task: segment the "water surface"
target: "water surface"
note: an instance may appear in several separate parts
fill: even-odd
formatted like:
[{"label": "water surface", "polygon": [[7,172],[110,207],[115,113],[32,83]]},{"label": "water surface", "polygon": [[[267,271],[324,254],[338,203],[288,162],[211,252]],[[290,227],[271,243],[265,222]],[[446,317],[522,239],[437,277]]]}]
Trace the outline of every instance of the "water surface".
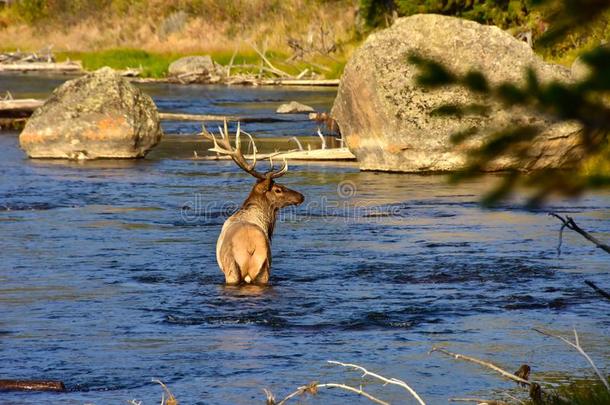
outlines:
[{"label": "water surface", "polygon": [[[560,343],[538,335],[530,329],[534,326],[568,334],[574,325],[580,331],[582,343],[602,369],[610,370],[609,307],[582,282],[588,278],[608,288],[608,256],[577,235],[566,232],[561,258],[556,253],[558,222],[541,212],[524,210],[516,204],[483,211],[476,201],[494,179],[490,177],[456,187],[447,185],[443,177],[360,172],[352,165],[294,164],[283,182],[307,196],[304,206],[285,212],[276,228],[271,287],[226,288],[214,257],[216,239],[224,218],[244,199],[254,181],[228,162],[194,161],[155,151],[146,160],[79,163],[27,160],[19,148],[16,132],[1,132],[0,137],[0,353],[0,377],[62,379],[71,391],[64,394],[0,393],[0,403],[41,404],[123,403],[134,398],[149,404],[159,402],[161,390],[149,379],[162,378],[184,404],[263,404],[265,387],[280,397],[311,381],[362,384],[361,375],[325,364],[330,359],[353,362],[385,375],[407,380],[430,404],[443,403],[451,396],[491,396],[495,392],[518,389],[481,369],[427,352],[434,345],[492,360],[512,371],[524,362],[532,365],[535,378],[552,381],[592,375],[583,359]],[[270,115],[279,102],[297,100],[328,109],[335,94],[330,89],[297,89],[148,85],[143,87],[164,110],[223,114]],[[548,209],[571,213],[582,227],[610,241],[610,193],[595,193],[576,201],[553,201]],[[0,90],[42,98],[61,80],[0,77]],[[312,134],[316,128],[296,115],[284,123],[250,124],[248,131],[276,137]],[[366,403],[357,397],[329,390],[309,402],[327,404]],[[405,403],[401,390],[366,382],[364,388],[393,403]],[[165,123],[166,132],[188,134],[199,130],[193,123]],[[158,150],[174,150],[162,144]]]}]

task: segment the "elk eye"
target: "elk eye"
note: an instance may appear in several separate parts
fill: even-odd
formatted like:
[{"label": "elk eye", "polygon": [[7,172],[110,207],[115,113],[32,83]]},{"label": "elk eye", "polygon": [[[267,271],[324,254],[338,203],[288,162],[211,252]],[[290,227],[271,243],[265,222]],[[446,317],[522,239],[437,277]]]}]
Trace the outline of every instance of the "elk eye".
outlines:
[{"label": "elk eye", "polygon": [[279,189],[275,189],[275,191],[274,189],[275,193],[279,194],[279,193],[283,192]]}]

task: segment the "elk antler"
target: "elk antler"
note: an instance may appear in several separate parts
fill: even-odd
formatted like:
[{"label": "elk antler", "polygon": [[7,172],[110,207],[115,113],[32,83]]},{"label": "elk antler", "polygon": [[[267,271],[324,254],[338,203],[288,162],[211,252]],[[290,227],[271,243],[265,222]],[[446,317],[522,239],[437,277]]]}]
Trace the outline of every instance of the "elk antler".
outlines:
[{"label": "elk antler", "polygon": [[[269,156],[271,167],[269,171],[262,173],[254,170],[257,162],[256,153],[258,151],[252,135],[244,131],[241,131],[240,124],[238,121],[235,139],[235,149],[231,145],[228,130],[228,125],[226,119],[224,122],[224,129],[219,127],[219,131],[221,137],[220,141],[203,126],[202,135],[213,142],[214,147],[209,150],[217,153],[227,155],[243,170],[253,176],[261,180],[278,178],[284,175],[288,170],[288,165],[286,159],[284,159],[284,164],[279,170],[275,170],[271,161],[271,156]],[[240,136],[242,132],[248,136],[253,147],[252,164],[248,162],[241,150]]]}]

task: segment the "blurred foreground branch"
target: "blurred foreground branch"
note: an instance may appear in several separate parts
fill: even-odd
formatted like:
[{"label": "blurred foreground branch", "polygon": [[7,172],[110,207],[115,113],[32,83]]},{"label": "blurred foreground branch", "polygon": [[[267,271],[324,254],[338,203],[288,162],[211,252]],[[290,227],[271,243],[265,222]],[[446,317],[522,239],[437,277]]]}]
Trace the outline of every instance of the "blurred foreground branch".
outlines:
[{"label": "blurred foreground branch", "polygon": [[[484,104],[445,105],[435,110],[433,115],[450,115],[458,117],[470,114],[485,114],[493,103],[497,103],[512,114],[534,113],[546,117],[552,122],[567,122],[579,124],[581,130],[576,134],[575,141],[562,161],[562,170],[546,168],[530,171],[523,160],[544,142],[544,127],[528,124],[497,129],[475,127],[461,133],[455,133],[451,140],[457,147],[463,147],[473,140],[479,140],[480,144],[469,151],[467,161],[462,170],[452,178],[457,181],[478,176],[495,162],[501,159],[509,159],[514,162],[501,184],[489,193],[486,203],[494,203],[505,198],[520,184],[534,190],[529,203],[536,205],[552,194],[576,196],[587,190],[610,186],[610,170],[607,165],[610,158],[610,46],[600,46],[581,55],[580,59],[587,73],[573,81],[552,81],[545,84],[533,69],[528,69],[522,81],[492,83],[484,73],[473,69],[463,74],[454,72],[434,60],[414,54],[409,57],[409,62],[420,68],[420,73],[416,80],[419,85],[429,88],[456,86],[469,90],[475,99],[480,98]],[[566,33],[568,28],[602,17],[610,7],[610,2],[598,0],[585,0],[583,4],[572,0],[552,1],[538,0],[537,3],[555,5],[556,11],[553,16],[554,28],[550,30],[546,40],[553,41]]]}]

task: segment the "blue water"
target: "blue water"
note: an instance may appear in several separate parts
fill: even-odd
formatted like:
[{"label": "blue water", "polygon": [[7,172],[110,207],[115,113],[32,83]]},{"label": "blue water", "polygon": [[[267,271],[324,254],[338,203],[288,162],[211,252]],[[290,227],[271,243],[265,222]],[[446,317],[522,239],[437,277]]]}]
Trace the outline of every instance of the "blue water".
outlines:
[{"label": "blue water", "polygon": [[[565,232],[562,256],[556,254],[558,223],[543,212],[523,210],[517,203],[486,211],[478,206],[479,196],[495,179],[491,176],[455,187],[447,184],[444,177],[359,172],[354,165],[293,164],[282,182],[307,196],[303,205],[282,215],[274,236],[271,287],[226,288],[214,257],[216,239],[225,216],[246,197],[253,180],[227,162],[197,161],[154,152],[146,160],[75,163],[27,160],[18,146],[17,132],[0,132],[0,378],[59,379],[67,384],[69,393],[0,393],[0,403],[120,404],[135,398],[149,404],[159,403],[162,391],[150,378],[164,380],[183,404],[264,404],[264,387],[280,398],[310,381],[344,383],[359,386],[392,403],[410,403],[400,389],[380,386],[354,372],[326,364],[327,359],[354,362],[387,376],[405,379],[429,404],[444,403],[452,396],[500,396],[503,390],[519,395],[520,389],[480,368],[427,352],[434,345],[491,360],[514,372],[523,362],[532,365],[533,378],[551,382],[593,375],[584,360],[560,342],[536,334],[531,327],[544,328],[567,335],[576,326],[583,345],[602,369],[610,372],[610,307],[582,282],[587,278],[609,289],[609,256],[574,233]],[[332,104],[334,90],[145,85],[161,109],[169,111],[269,116],[279,103],[295,99],[325,110]],[[605,240],[610,240],[610,193],[598,192],[574,201],[552,201],[548,209],[572,214],[580,225]],[[63,79],[0,76],[0,92],[7,88],[15,95],[44,96]],[[281,137],[312,134],[316,127],[296,115],[287,122],[248,124],[247,130],[258,135]],[[368,402],[342,391],[328,390],[307,403],[336,404]],[[166,123],[166,132],[188,134],[199,131],[195,124]],[[159,150],[181,149],[177,136],[167,138]]]}]

